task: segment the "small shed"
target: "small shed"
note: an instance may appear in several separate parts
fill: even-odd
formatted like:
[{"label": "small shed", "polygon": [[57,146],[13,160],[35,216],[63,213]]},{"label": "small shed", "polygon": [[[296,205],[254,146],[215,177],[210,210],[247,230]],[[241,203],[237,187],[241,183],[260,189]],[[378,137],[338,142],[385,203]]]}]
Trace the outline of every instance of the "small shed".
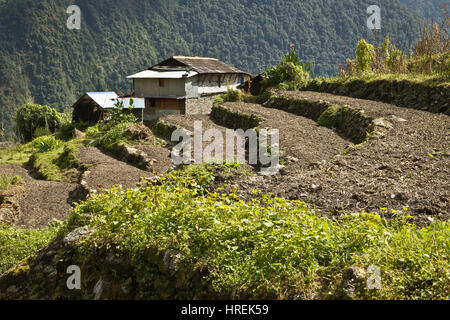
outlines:
[{"label": "small shed", "polygon": [[[75,122],[83,122],[96,123],[100,121],[106,120],[110,111],[115,108],[115,106],[118,101],[122,101],[125,108],[129,108],[131,98],[121,98],[114,92],[87,92],[72,106],[73,110],[72,120]],[[133,103],[134,107],[132,111],[136,117],[143,119],[143,112],[145,108],[145,99],[133,98]]]}]

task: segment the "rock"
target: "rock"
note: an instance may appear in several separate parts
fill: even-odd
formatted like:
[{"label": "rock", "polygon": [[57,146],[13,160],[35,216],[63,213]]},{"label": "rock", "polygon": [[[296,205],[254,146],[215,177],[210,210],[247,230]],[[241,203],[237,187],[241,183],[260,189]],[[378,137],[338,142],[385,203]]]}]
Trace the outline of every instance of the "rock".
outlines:
[{"label": "rock", "polygon": [[398,122],[407,122],[407,120],[396,116],[395,115],[391,115],[391,119]]},{"label": "rock", "polygon": [[366,277],[366,271],[362,268],[357,266],[353,266],[351,267],[350,267],[344,271],[342,281],[342,285],[343,291],[347,294],[349,298],[353,298],[355,295],[357,287],[363,282],[365,281]]},{"label": "rock", "polygon": [[166,272],[171,273],[176,272],[178,269],[179,263],[181,260],[182,256],[178,252],[178,254],[171,250],[166,250],[163,257],[164,268]]},{"label": "rock", "polygon": [[4,149],[9,148],[14,146],[14,143],[9,141],[5,141],[7,142],[0,142],[0,149]]},{"label": "rock", "polygon": [[75,128],[76,129],[74,129],[72,134],[73,138],[85,138],[85,134],[79,130]]},{"label": "rock", "polygon": [[94,287],[93,291],[94,295],[95,293],[94,300],[98,300],[100,299],[104,289],[104,282],[101,278],[96,284]]},{"label": "rock", "polygon": [[377,126],[383,127],[388,129],[392,129],[393,127],[391,123],[386,120],[382,118],[378,118],[373,120],[374,125]]},{"label": "rock", "polygon": [[63,244],[67,246],[73,245],[74,243],[79,241],[83,237],[92,233],[96,230],[96,229],[85,226],[76,229],[71,232],[65,236],[63,240]]}]

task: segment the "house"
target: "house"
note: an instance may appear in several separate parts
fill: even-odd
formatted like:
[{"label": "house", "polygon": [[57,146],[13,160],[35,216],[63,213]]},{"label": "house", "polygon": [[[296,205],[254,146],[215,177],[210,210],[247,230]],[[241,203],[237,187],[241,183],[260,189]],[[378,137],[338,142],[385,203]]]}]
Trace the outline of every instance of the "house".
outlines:
[{"label": "house", "polygon": [[[118,101],[124,102],[123,103],[124,108],[130,108],[130,98],[119,97],[115,92],[87,92],[72,106],[73,110],[72,117],[74,122],[85,122],[94,123],[105,120],[107,119],[110,112],[114,108]],[[133,98],[133,105],[134,107],[132,111],[138,119],[143,119],[145,104],[145,99]]]},{"label": "house", "polygon": [[146,70],[127,77],[133,80],[134,97],[145,99],[144,120],[149,121],[167,114],[210,114],[213,102],[217,96],[226,92],[228,88],[236,89],[251,77],[248,73],[241,71],[214,58],[173,56]]}]

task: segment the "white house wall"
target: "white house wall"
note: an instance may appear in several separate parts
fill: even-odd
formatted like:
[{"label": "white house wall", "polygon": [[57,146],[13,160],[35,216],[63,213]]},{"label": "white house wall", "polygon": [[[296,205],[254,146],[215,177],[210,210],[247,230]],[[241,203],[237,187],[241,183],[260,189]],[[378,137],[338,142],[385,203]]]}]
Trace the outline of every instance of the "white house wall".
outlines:
[{"label": "white house wall", "polygon": [[164,79],[164,87],[159,87],[159,79],[134,79],[134,89],[136,97],[152,97],[171,96],[175,96],[182,97],[186,95],[185,79]]},{"label": "white house wall", "polygon": [[[194,78],[198,78],[198,95],[208,94],[221,93],[227,92],[228,87],[234,89],[236,89],[240,84],[240,75],[233,74],[233,75],[208,74],[207,74],[202,74],[204,75],[199,75]],[[220,79],[220,87],[219,84],[219,77]],[[226,85],[228,80],[228,86]],[[244,81],[246,79],[241,79]]]}]

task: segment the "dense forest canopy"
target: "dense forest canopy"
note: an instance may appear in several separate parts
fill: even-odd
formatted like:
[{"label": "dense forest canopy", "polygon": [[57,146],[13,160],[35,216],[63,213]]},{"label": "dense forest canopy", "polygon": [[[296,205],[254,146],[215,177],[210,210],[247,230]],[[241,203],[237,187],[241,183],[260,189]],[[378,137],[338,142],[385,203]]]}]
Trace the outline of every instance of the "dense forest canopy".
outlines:
[{"label": "dense forest canopy", "polygon": [[[0,6],[0,123],[6,133],[2,139],[13,137],[12,120],[15,110],[25,103],[47,104],[61,110],[67,110],[83,92],[110,90],[130,93],[131,83],[126,76],[139,71],[171,55],[194,55],[215,57],[240,69],[256,74],[277,63],[293,42],[302,61],[313,61],[315,75],[335,75],[338,71],[338,64],[354,56],[355,45],[361,37],[375,42],[374,32],[365,26],[368,15],[366,10],[369,5],[378,4],[382,11],[382,28],[379,41],[389,32],[393,42],[405,50],[409,49],[417,38],[421,28],[421,19],[418,14],[406,8],[396,0],[231,0],[227,1],[205,0],[99,0],[95,1],[83,0],[68,1],[64,0],[2,0]],[[81,30],[70,30],[65,26],[69,15],[65,10],[74,3],[81,8]]]},{"label": "dense forest canopy", "polygon": [[442,3],[445,3],[450,8],[450,2],[447,0],[400,0],[401,3],[410,8],[414,10],[418,13],[423,17],[429,21],[436,22],[438,23],[442,21]]}]

